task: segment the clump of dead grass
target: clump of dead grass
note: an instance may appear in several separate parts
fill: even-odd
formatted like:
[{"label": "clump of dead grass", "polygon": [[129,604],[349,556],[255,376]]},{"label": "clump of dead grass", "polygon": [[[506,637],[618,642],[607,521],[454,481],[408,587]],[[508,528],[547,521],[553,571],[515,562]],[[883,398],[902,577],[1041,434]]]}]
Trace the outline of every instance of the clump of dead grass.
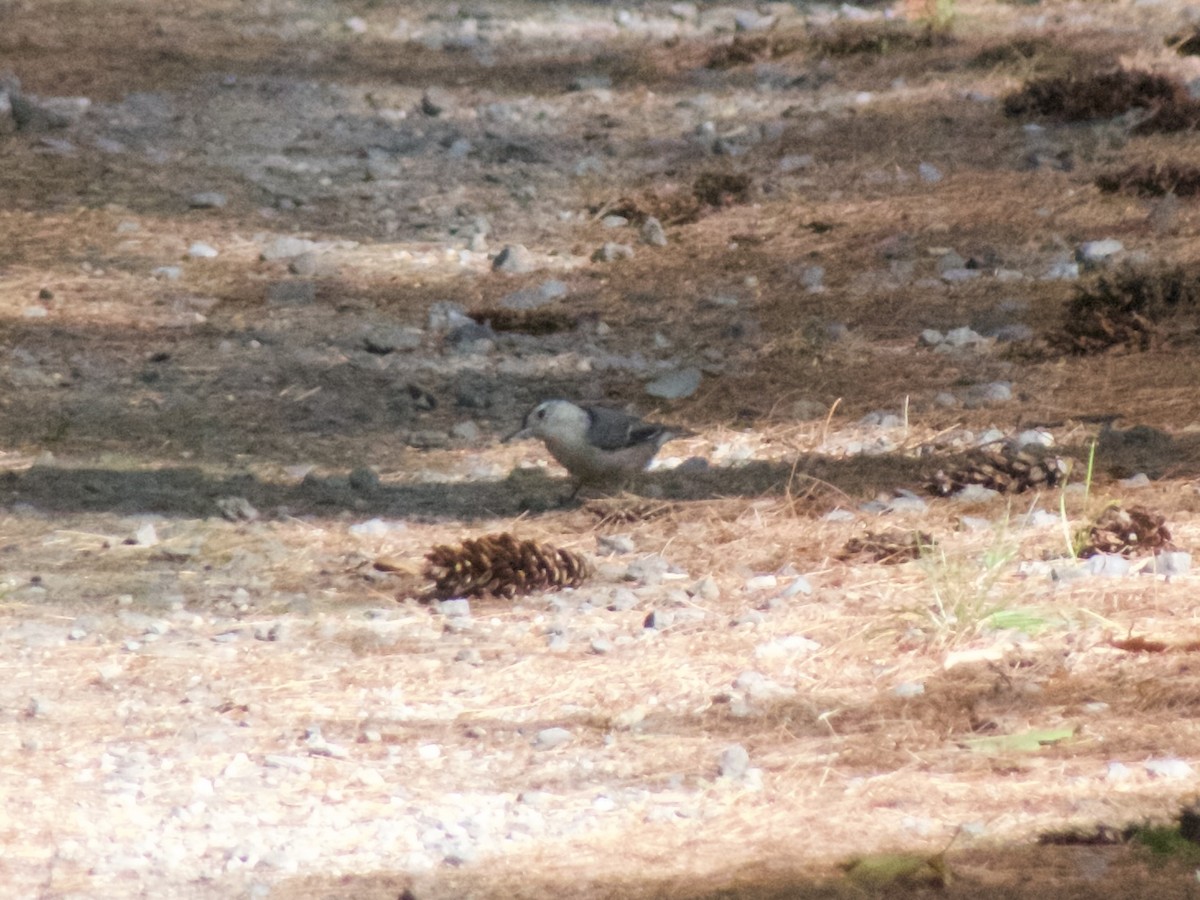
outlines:
[{"label": "clump of dead grass", "polygon": [[1133,506],[1128,509],[1113,505],[1105,509],[1088,529],[1085,543],[1079,552],[1079,556],[1085,558],[1101,554],[1131,555],[1169,549],[1174,547],[1165,515],[1142,506]]},{"label": "clump of dead grass", "polygon": [[860,24],[846,24],[818,32],[812,37],[812,50],[817,55],[833,57],[844,57],[860,55],[882,56],[891,53],[917,51],[949,46],[954,43],[954,39],[943,31],[930,25],[915,27],[905,22],[872,22]]},{"label": "clump of dead grass", "polygon": [[1113,118],[1139,109],[1145,112],[1131,131],[1143,134],[1190,130],[1200,124],[1200,105],[1191,99],[1185,86],[1176,80],[1161,74],[1137,70],[1117,69],[1105,72],[1036,79],[1028,82],[1022,89],[1008,96],[1004,102],[1004,113],[1011,117],[1040,116],[1064,122],[1078,122]]},{"label": "clump of dead grass", "polygon": [[1047,52],[1053,45],[1047,38],[1036,36],[1028,37],[1018,37],[1005,42],[984,47],[968,60],[967,67],[975,69],[990,69],[1006,65],[1027,62]]},{"label": "clump of dead grass", "polygon": [[1121,170],[1099,174],[1095,180],[1096,186],[1105,193],[1122,193],[1146,197],[1159,197],[1172,194],[1183,199],[1200,195],[1200,166],[1176,160],[1169,160],[1159,163],[1135,164]]},{"label": "clump of dead grass", "polygon": [[761,34],[737,34],[730,43],[721,45],[713,50],[707,62],[707,67],[715,69],[727,69],[735,66],[786,57],[806,48],[809,42],[803,29],[787,29]]},{"label": "clump of dead grass", "polygon": [[577,319],[560,311],[540,309],[508,309],[501,307],[486,307],[481,309],[473,310],[470,314],[475,321],[484,322],[497,332],[517,333],[538,336],[558,333],[573,330],[578,323]]},{"label": "clump of dead grass", "polygon": [[[1200,302],[1200,277],[1193,271],[1180,267],[1143,269],[1127,267],[1077,288],[1076,295],[1067,308],[1061,330],[1050,341],[1058,349],[1078,355],[1101,352],[1116,347],[1146,351],[1161,342],[1162,325],[1165,321],[1196,310]],[[1177,334],[1183,329],[1174,327],[1173,332]]]}]

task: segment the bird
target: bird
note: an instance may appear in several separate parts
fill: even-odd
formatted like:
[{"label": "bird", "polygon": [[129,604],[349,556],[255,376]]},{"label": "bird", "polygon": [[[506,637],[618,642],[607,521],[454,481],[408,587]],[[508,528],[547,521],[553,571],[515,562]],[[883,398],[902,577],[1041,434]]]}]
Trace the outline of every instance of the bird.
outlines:
[{"label": "bird", "polygon": [[577,484],[569,499],[573,499],[582,487],[618,487],[643,471],[666,442],[695,433],[684,429],[646,421],[616,410],[595,406],[582,406],[564,399],[549,399],[541,402],[527,413],[520,428],[503,439],[504,443],[532,437],[542,440],[553,458],[566,468]]}]

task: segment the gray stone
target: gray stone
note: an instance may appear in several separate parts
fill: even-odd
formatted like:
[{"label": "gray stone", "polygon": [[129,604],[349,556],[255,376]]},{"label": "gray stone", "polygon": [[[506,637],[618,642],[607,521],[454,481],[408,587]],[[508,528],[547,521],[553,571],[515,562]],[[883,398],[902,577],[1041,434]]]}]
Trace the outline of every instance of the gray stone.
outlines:
[{"label": "gray stone", "polygon": [[683,369],[669,372],[655,379],[645,386],[645,390],[649,395],[663,399],[682,399],[693,395],[701,384],[702,376],[701,370],[693,366]]},{"label": "gray stone", "polygon": [[948,283],[959,283],[974,280],[980,278],[982,274],[981,270],[966,268],[954,268],[943,270],[940,274],[941,279]]},{"label": "gray stone", "polygon": [[1034,336],[1034,331],[1030,326],[1020,323],[1012,323],[997,327],[991,335],[998,341],[1006,343],[1025,341],[1031,340]]},{"label": "gray stone", "polygon": [[625,259],[632,259],[635,254],[631,245],[614,242],[606,242],[592,254],[591,259],[595,262],[613,262]]},{"label": "gray stone", "polygon": [[932,347],[939,345],[944,341],[944,336],[942,332],[934,329],[923,329],[919,336],[918,342],[921,346]]},{"label": "gray stone", "polygon": [[520,244],[505,246],[494,259],[492,265],[493,270],[513,274],[519,274],[534,271],[537,267],[533,257],[529,250]]},{"label": "gray stone", "polygon": [[361,466],[351,471],[348,477],[349,486],[358,492],[368,494],[377,491],[381,484],[379,476],[372,468]]},{"label": "gray stone", "polygon": [[928,506],[926,502],[921,498],[913,496],[899,496],[893,498],[886,503],[886,507],[889,512],[924,512]]},{"label": "gray stone", "polygon": [[868,413],[859,420],[859,424],[870,427],[875,427],[883,429],[897,428],[903,426],[903,421],[899,415],[886,411],[876,410]]},{"label": "gray stone", "polygon": [[487,325],[481,325],[472,321],[468,324],[460,325],[447,333],[444,339],[446,345],[458,353],[467,354],[487,353],[494,349],[497,334]]},{"label": "gray stone", "polygon": [[478,426],[474,422],[467,420],[453,425],[450,430],[451,436],[457,440],[472,443],[479,440],[481,432]]},{"label": "gray stone", "polygon": [[1190,571],[1192,560],[1191,554],[1184,551],[1165,551],[1157,554],[1153,560],[1152,573],[1160,575],[1169,576],[1185,574]]},{"label": "gray stone", "polygon": [[435,303],[430,307],[428,317],[428,329],[435,332],[448,332],[460,326],[471,324],[476,324],[473,319],[466,315],[464,308],[459,304],[447,301],[440,301]]},{"label": "gray stone", "polygon": [[621,534],[608,535],[602,534],[597,536],[597,546],[598,552],[609,554],[625,554],[634,552],[636,548],[634,541],[629,535]]},{"label": "gray stone", "polygon": [[918,173],[921,180],[927,183],[937,183],[943,180],[944,177],[941,171],[933,164],[923,162],[918,165]]},{"label": "gray stone", "polygon": [[1194,772],[1192,766],[1184,760],[1176,758],[1150,759],[1143,764],[1147,773],[1155,777],[1173,780],[1178,779],[1191,778]]},{"label": "gray stone", "polygon": [[568,91],[575,92],[601,90],[610,90],[613,85],[612,78],[605,74],[583,74],[575,77],[569,82],[567,87]]},{"label": "gray stone", "polygon": [[363,341],[365,348],[368,352],[382,355],[394,352],[405,351],[412,351],[420,348],[423,340],[423,332],[419,329],[395,326],[378,326],[373,328],[364,335]]},{"label": "gray stone", "polygon": [[735,30],[745,32],[769,30],[777,23],[777,17],[769,15],[762,15],[755,10],[736,10],[734,14],[734,20]]},{"label": "gray stone", "polygon": [[573,740],[573,735],[569,730],[559,727],[550,727],[539,731],[535,737],[533,743],[535,748],[541,750],[552,749],[563,745]]},{"label": "gray stone", "polygon": [[305,239],[287,236],[283,236],[275,239],[268,244],[260,254],[260,258],[265,261],[269,261],[292,258],[304,253],[313,251],[317,246],[315,242]]},{"label": "gray stone", "polygon": [[953,269],[961,269],[966,267],[966,260],[959,254],[953,250],[949,250],[939,256],[936,266],[938,273]]},{"label": "gray stone", "polygon": [[643,243],[652,246],[667,246],[668,240],[661,222],[656,218],[652,216],[645,220],[640,230],[640,237]]},{"label": "gray stone", "polygon": [[747,750],[741,744],[733,744],[721,752],[718,762],[718,770],[721,777],[735,780],[743,778],[749,769],[750,758]]},{"label": "gray stone", "polygon": [[405,437],[405,444],[415,449],[445,449],[451,444],[448,432],[429,429],[411,431]]},{"label": "gray stone", "polygon": [[446,90],[436,87],[431,87],[424,92],[421,99],[420,108],[425,115],[432,117],[438,117],[452,107],[453,97]]},{"label": "gray stone", "polygon": [[963,347],[984,342],[987,340],[972,329],[966,326],[952,329],[946,333],[944,343],[954,347]]},{"label": "gray stone", "polygon": [[224,194],[214,191],[194,193],[189,199],[189,207],[196,209],[217,209],[225,207],[227,203],[227,198]]},{"label": "gray stone", "polygon": [[968,484],[951,496],[952,500],[961,504],[976,503],[989,503],[1000,496],[999,492],[977,484]]},{"label": "gray stone", "polygon": [[1149,487],[1153,484],[1147,473],[1139,472],[1127,478],[1120,479],[1118,483],[1123,489],[1134,490]]},{"label": "gray stone", "polygon": [[1124,557],[1116,554],[1097,554],[1084,561],[1081,568],[1086,573],[1091,575],[1109,577],[1120,577],[1128,574],[1131,569],[1130,561]]},{"label": "gray stone", "polygon": [[973,386],[966,391],[965,405],[969,408],[975,408],[1008,402],[1013,399],[1011,383],[1007,382],[993,382],[986,384]]},{"label": "gray stone", "polygon": [[626,580],[638,582],[644,585],[653,585],[660,584],[670,567],[664,558],[658,555],[652,555],[636,561],[630,564],[627,569],[625,575]]},{"label": "gray stone", "polygon": [[1080,267],[1078,263],[1066,261],[1059,261],[1049,265],[1039,280],[1047,281],[1060,280],[1078,280],[1080,272]]},{"label": "gray stone", "polygon": [[237,496],[218,498],[215,502],[216,507],[223,517],[230,521],[237,522],[247,522],[256,520],[259,516],[259,512],[246,498]]},{"label": "gray stone", "polygon": [[813,587],[807,578],[803,576],[798,576],[781,592],[780,596],[786,598],[790,598],[800,594],[810,596],[813,592]]},{"label": "gray stone", "polygon": [[1110,258],[1124,250],[1124,246],[1121,241],[1114,239],[1099,240],[1084,242],[1079,245],[1076,252],[1076,259],[1086,267],[1090,268],[1102,265],[1108,262]]},{"label": "gray stone", "polygon": [[534,309],[550,304],[568,295],[568,286],[560,280],[553,279],[544,282],[535,288],[528,288],[516,291],[501,298],[498,305],[502,308],[519,310]]},{"label": "gray stone", "polygon": [[616,612],[630,610],[637,606],[639,602],[637,595],[632,591],[626,588],[617,588],[612,593],[609,603],[606,608],[610,611]]},{"label": "gray stone", "polygon": [[194,242],[189,247],[187,253],[189,257],[201,259],[216,258],[219,254],[219,250],[204,242]]},{"label": "gray stone", "polygon": [[300,254],[290,260],[288,267],[288,271],[293,274],[304,277],[310,277],[316,274],[320,267],[319,259],[314,252],[309,251]]},{"label": "gray stone", "polygon": [[820,293],[825,290],[824,283],[824,279],[826,272],[824,266],[814,265],[805,268],[801,275],[801,283],[809,293]]},{"label": "gray stone", "polygon": [[17,92],[7,92],[11,116],[19,131],[40,131],[67,128],[82,118],[90,107],[90,99],[83,97],[69,97],[39,98]]},{"label": "gray stone", "polygon": [[808,168],[814,164],[814,158],[812,154],[790,154],[782,156],[777,165],[780,173],[787,174]]},{"label": "gray stone", "polygon": [[272,282],[267,285],[266,292],[266,303],[271,306],[294,306],[309,305],[315,302],[316,296],[316,284],[308,280],[288,280]]},{"label": "gray stone", "polygon": [[448,618],[469,618],[471,615],[470,602],[465,598],[452,598],[443,600],[438,603],[438,609],[441,614]]}]

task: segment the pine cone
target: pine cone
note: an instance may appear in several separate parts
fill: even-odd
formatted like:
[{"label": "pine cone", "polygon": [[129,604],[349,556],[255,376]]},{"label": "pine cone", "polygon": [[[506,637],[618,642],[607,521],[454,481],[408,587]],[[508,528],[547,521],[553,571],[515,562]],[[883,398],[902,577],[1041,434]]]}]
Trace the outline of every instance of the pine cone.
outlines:
[{"label": "pine cone", "polygon": [[1143,550],[1151,551],[1173,547],[1170,533],[1165,524],[1165,516],[1143,507],[1136,506],[1126,510],[1114,506],[1105,510],[1089,530],[1087,542],[1080,552],[1080,556],[1084,558],[1100,554],[1122,554],[1127,555]]},{"label": "pine cone", "polygon": [[948,474],[939,470],[928,486],[930,491],[939,496],[948,496],[971,484],[975,484],[1003,493],[1019,493],[1027,490],[1057,487],[1064,479],[1069,469],[1067,462],[1061,458],[1052,456],[1041,457],[1027,450],[1019,449],[1012,445],[1005,445],[999,448],[978,451],[971,456],[965,466]]},{"label": "pine cone", "polygon": [[875,561],[887,564],[896,564],[919,558],[923,550],[935,546],[932,536],[926,533],[891,530],[883,533],[868,532],[861,538],[853,538],[847,541],[838,557],[839,560],[846,561],[856,556],[863,555],[869,556]]},{"label": "pine cone", "polygon": [[582,556],[574,552],[529,540],[519,541],[509,533],[500,533],[466,540],[457,546],[441,545],[434,548],[426,556],[425,576],[435,583],[428,596],[436,598],[479,596],[491,595],[509,598],[542,590],[556,590],[580,585],[591,573],[591,567]]}]

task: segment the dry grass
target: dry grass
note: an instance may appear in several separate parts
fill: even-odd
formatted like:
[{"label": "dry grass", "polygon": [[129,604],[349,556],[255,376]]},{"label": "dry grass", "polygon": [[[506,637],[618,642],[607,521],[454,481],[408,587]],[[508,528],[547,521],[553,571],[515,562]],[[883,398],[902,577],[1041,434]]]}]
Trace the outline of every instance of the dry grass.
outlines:
[{"label": "dry grass", "polygon": [[[12,137],[0,177],[0,308],[4,345],[37,356],[58,379],[0,395],[6,517],[0,522],[5,622],[67,621],[82,613],[149,609],[169,588],[214,619],[195,628],[206,645],[234,618],[247,630],[285,620],[294,636],[190,656],[114,654],[114,644],[75,642],[0,664],[14,711],[32,689],[55,707],[39,752],[13,759],[5,778],[58,784],[62,759],[87,752],[111,727],[96,711],[120,703],[147,750],[166,759],[211,716],[243,722],[237,746],[195,750],[212,756],[282,752],[311,724],[370,763],[437,741],[445,762],[397,766],[392,777],[432,806],[448,791],[547,792],[561,808],[587,812],[602,791],[638,793],[594,831],[540,840],[456,871],[306,875],[274,887],[278,897],[603,897],[755,898],[923,895],[924,888],[851,886],[837,863],[893,847],[934,855],[967,823],[949,853],[949,896],[1159,897],[1183,893],[1191,866],[1135,847],[1031,847],[1043,830],[1170,819],[1196,783],[1155,778],[1140,767],[1147,758],[1197,759],[1200,688],[1188,645],[1200,636],[1194,577],[1051,580],[1047,568],[1066,553],[1061,526],[1028,527],[1031,508],[1058,510],[1057,490],[972,508],[934,500],[926,511],[830,522],[824,514],[922,483],[957,454],[961,430],[1049,425],[1065,455],[1082,459],[1103,415],[1169,430],[1168,445],[1100,454],[1090,503],[1133,499],[1163,513],[1179,547],[1200,541],[1195,341],[1175,340],[1139,353],[937,355],[913,349],[921,327],[952,328],[1009,299],[1042,340],[1072,314],[1073,285],[1038,281],[941,283],[933,266],[942,248],[1031,275],[1079,241],[1112,236],[1168,265],[1194,265],[1200,220],[1184,186],[1195,174],[1144,160],[1186,159],[1189,137],[1135,134],[1104,123],[1053,132],[1072,168],[1025,170],[1026,139],[995,103],[963,100],[966,90],[1000,97],[1048,77],[1057,97],[1072,66],[1168,59],[1155,11],[1104,7],[1113,27],[1030,35],[1016,8],[970,3],[952,43],[909,28],[847,29],[802,42],[794,35],[506,54],[491,68],[385,42],[235,37],[251,14],[234,2],[148,4],[109,3],[100,29],[91,3],[55,3],[0,15],[0,54],[32,91],[116,99],[132,89],[184,89],[200,72],[338,79],[418,98],[423,85],[446,81],[471,98],[556,97],[584,63],[614,77],[620,127],[599,126],[627,171],[567,181],[548,169],[538,189],[589,221],[565,229],[512,206],[501,172],[469,198],[571,274],[570,315],[498,313],[499,297],[548,277],[488,278],[486,266],[454,275],[398,267],[396,253],[437,255],[445,241],[380,237],[351,203],[305,206],[279,230],[363,240],[304,310],[265,310],[264,286],[283,272],[257,259],[260,197],[202,165],[149,170],[135,159],[47,156]],[[653,411],[702,432],[667,452],[715,457],[745,444],[755,461],[690,476],[656,472],[650,495],[553,509],[559,478],[468,479],[468,462],[506,472],[541,452],[488,441],[514,424],[506,406],[476,414],[486,433],[478,445],[426,451],[402,445],[386,402],[406,389],[392,370],[345,367],[347,335],[371,322],[421,324],[428,305],[451,296],[488,316],[499,331],[590,338],[597,321],[621,336],[623,351],[653,353],[653,333],[724,368],[694,398]],[[682,572],[624,611],[605,611],[620,564],[598,557],[599,575],[580,589],[596,610],[564,616],[566,628],[629,639],[600,656],[579,636],[561,653],[546,648],[556,609],[546,597],[474,602],[479,634],[451,632],[424,606],[396,606],[397,582],[370,571],[381,556],[417,566],[430,547],[500,530],[593,555],[598,534],[626,533],[641,555],[661,554]],[[676,115],[706,60],[737,84],[763,62],[805,81],[832,67],[830,95],[795,87],[761,94],[762,111],[714,115],[721,131],[780,121],[784,131],[728,159],[680,148]],[[575,262],[607,234],[594,218],[610,212],[667,222],[672,244],[604,270]],[[936,547],[894,567],[837,558],[850,539],[891,528],[929,534]],[[566,369],[535,384],[505,384],[514,395],[588,390],[613,403],[642,398],[635,378]],[[195,239],[221,243],[222,258],[188,273],[186,292],[140,275]],[[265,370],[254,356],[215,357],[214,346],[251,335],[305,349],[307,362]],[[1019,399],[997,408],[948,409],[933,402],[937,391],[1011,379]],[[58,810],[19,810],[42,841],[10,836],[26,855],[4,865],[33,871],[51,851]],[[1068,726],[1074,738],[1036,751],[979,750],[971,740]],[[195,179],[239,198],[219,214],[183,215],[178,187]],[[1174,191],[1180,204],[1167,228],[1135,199],[1095,188],[1105,171],[1123,191]],[[762,786],[717,779],[716,758],[732,742],[746,746]],[[878,408],[907,414],[887,453],[859,453],[880,432],[857,421]],[[214,497],[246,495],[265,521],[237,524],[211,518]],[[158,513],[163,546],[126,546],[131,513]],[[575,743],[539,757],[528,737],[549,724],[571,727]],[[367,462],[383,473],[379,491],[356,495],[337,480]],[[345,525],[377,515],[406,522],[383,537],[351,537]],[[1036,111],[1117,115],[1138,97],[1098,108],[1094,81],[1083,103]],[[365,797],[336,760],[319,760],[314,779]],[[780,696],[747,698],[737,679],[751,669],[784,688]],[[419,416],[419,427],[444,430],[465,414],[448,402]],[[651,609],[702,611],[655,632],[642,627]],[[1133,653],[1111,643],[1132,634],[1167,643],[1174,652]],[[1138,470],[1163,479],[1134,496],[1112,479]],[[362,624],[373,608],[402,611],[394,634]],[[44,286],[54,292],[49,322],[21,316]],[[785,179],[778,158],[806,152],[813,165]],[[767,605],[801,572],[814,591]],[[824,293],[807,293],[802,269],[825,267]],[[946,178],[929,186],[914,174],[920,161],[936,163]],[[1072,526],[1096,514],[1068,492]],[[797,420],[798,401],[829,410],[826,419]],[[316,465],[316,488],[291,472],[298,461]],[[239,610],[236,588],[252,584],[257,605]],[[201,684],[202,712],[178,701]],[[719,588],[709,600],[692,588],[706,576]],[[1130,765],[1128,780],[1108,777],[1112,760]],[[22,723],[14,712],[2,727],[15,742]],[[381,732],[379,744],[355,744],[365,728]],[[986,516],[996,528],[973,531],[968,516]],[[134,240],[116,232],[129,219],[141,225]],[[872,91],[870,103],[826,101]],[[647,162],[664,145],[671,164]],[[749,580],[775,573],[774,590]]]}]

